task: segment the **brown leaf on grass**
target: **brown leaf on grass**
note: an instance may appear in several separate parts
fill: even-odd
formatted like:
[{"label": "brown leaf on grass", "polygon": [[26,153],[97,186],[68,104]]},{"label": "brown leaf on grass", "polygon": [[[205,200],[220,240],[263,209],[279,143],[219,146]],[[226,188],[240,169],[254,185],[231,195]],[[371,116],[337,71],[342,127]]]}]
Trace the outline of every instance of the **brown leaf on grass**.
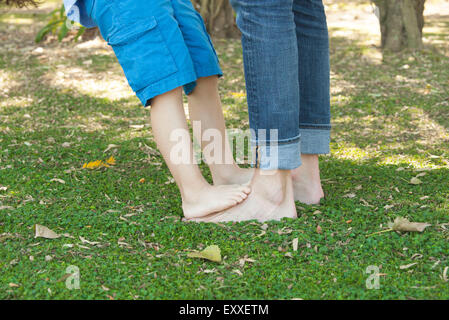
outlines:
[{"label": "brown leaf on grass", "polygon": [[447,276],[447,272],[449,268],[449,267],[446,266],[444,269],[443,274],[443,278],[444,282],[447,282],[448,280]]},{"label": "brown leaf on grass", "polygon": [[58,182],[62,184],[65,184],[66,182],[64,180],[56,178],[54,178],[49,181],[54,182]]},{"label": "brown leaf on grass", "polygon": [[15,283],[9,283],[9,287],[13,288],[16,287],[20,287],[20,285]]},{"label": "brown leaf on grass", "polygon": [[107,148],[102,152],[105,153],[112,149],[118,148],[119,146],[120,145],[110,144],[109,144]]},{"label": "brown leaf on grass", "polygon": [[86,243],[92,245],[96,245],[101,243],[99,242],[90,241],[81,236],[78,238],[80,239],[82,243]]},{"label": "brown leaf on grass", "polygon": [[190,252],[186,255],[191,258],[199,258],[209,260],[215,262],[221,262],[222,258],[221,257],[221,253],[220,248],[216,245],[212,245],[207,247],[203,250],[199,251]]},{"label": "brown leaf on grass", "polygon": [[405,265],[401,265],[400,268],[402,270],[410,268],[417,264],[417,262],[416,262],[414,263],[413,263]]},{"label": "brown leaf on grass", "polygon": [[316,232],[320,234],[322,234],[322,232],[323,232],[321,227],[318,225],[316,229]]},{"label": "brown leaf on grass", "polygon": [[236,269],[235,269],[233,270],[232,271],[232,272],[238,274],[240,276],[244,275],[243,274],[240,270]]},{"label": "brown leaf on grass", "polygon": [[60,237],[60,235],[56,233],[52,230],[44,226],[37,224],[35,226],[35,238],[42,237],[42,238],[51,239],[56,239]]},{"label": "brown leaf on grass", "polygon": [[410,180],[410,184],[417,185],[422,184],[422,182],[419,178],[415,177],[414,177]]},{"label": "brown leaf on grass", "polygon": [[252,263],[256,262],[256,260],[249,258],[246,254],[243,258],[239,259],[239,264],[242,268],[244,266],[246,262]]},{"label": "brown leaf on grass", "polygon": [[292,242],[293,251],[296,252],[298,249],[298,238],[294,238]]},{"label": "brown leaf on grass", "polygon": [[425,223],[411,222],[406,218],[401,217],[397,217],[394,221],[391,227],[392,229],[396,231],[409,232],[422,232],[424,231],[426,227],[431,226],[431,224]]}]

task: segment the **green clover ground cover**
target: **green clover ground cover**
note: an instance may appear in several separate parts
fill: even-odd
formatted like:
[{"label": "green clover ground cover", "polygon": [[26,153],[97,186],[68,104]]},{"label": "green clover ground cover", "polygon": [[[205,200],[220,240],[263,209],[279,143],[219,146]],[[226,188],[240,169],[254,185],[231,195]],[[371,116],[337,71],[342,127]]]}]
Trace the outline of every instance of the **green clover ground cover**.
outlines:
[{"label": "green clover ground cover", "polygon": [[[122,79],[121,71],[110,51],[96,45],[74,48],[78,44],[47,42],[38,51],[32,40],[42,22],[41,15],[25,12],[2,14],[0,21],[0,206],[0,299],[295,299],[448,299],[449,293],[447,278],[449,210],[449,126],[448,109],[449,65],[448,22],[435,18],[428,21],[427,45],[424,52],[384,56],[382,64],[371,56],[380,54],[378,48],[365,45],[362,37],[342,37],[336,28],[331,28],[333,129],[332,154],[321,158],[321,168],[326,198],[320,207],[297,204],[299,219],[263,224],[253,222],[217,225],[181,223],[180,195],[160,155],[156,152],[146,111],[131,94],[108,98],[125,85],[101,80]],[[215,41],[226,76],[220,83],[228,128],[244,128],[248,126],[240,44],[237,40]],[[366,236],[385,229],[396,216],[433,224],[422,233],[385,233]],[[204,248],[209,245],[219,245],[224,261],[217,263],[186,257],[189,251]],[[71,265],[80,269],[80,290],[66,288],[66,269]],[[368,266],[379,267],[381,289],[369,290],[366,286]],[[57,239],[34,238],[34,224],[43,225],[64,236]],[[81,169],[85,162],[105,159],[115,156],[116,165],[96,170]],[[95,83],[108,85],[105,96]],[[411,184],[410,179],[418,176],[422,184]],[[298,238],[297,252],[293,250],[292,241]]]}]

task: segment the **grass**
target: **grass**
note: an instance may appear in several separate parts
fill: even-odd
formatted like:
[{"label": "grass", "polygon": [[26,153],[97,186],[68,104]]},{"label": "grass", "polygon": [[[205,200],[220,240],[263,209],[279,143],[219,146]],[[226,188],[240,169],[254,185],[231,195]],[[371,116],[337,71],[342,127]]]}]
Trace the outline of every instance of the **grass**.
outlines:
[{"label": "grass", "polygon": [[[331,26],[333,135],[330,155],[321,157],[321,168],[326,198],[320,207],[297,204],[299,219],[267,223],[267,227],[255,222],[222,225],[188,224],[181,222],[180,196],[161,157],[145,146],[155,149],[147,114],[126,86],[121,71],[109,48],[96,41],[85,44],[47,42],[40,45],[44,51],[32,51],[37,47],[33,42],[35,31],[44,23],[39,14],[24,11],[16,24],[10,14],[0,20],[0,193],[0,299],[397,299],[448,299],[449,291],[444,272],[448,266],[449,180],[449,91],[449,35],[438,29],[448,25],[448,16],[431,16],[427,20],[426,47],[423,52],[381,56],[368,34]],[[240,43],[234,40],[216,41],[225,75],[220,87],[228,127],[248,128],[245,97],[240,95],[245,90]],[[381,231],[397,216],[433,224],[422,233],[384,233],[367,237],[371,233]],[[218,244],[225,259],[220,264],[188,258],[186,252]],[[80,169],[85,162],[106,159],[113,154],[117,161],[114,167],[93,171]],[[34,237],[34,224],[44,225],[59,233],[72,236],[51,240]],[[66,268],[76,266],[80,272],[80,290],[68,290],[65,284]],[[366,288],[367,266],[377,266],[381,274],[379,291]],[[423,183],[416,186],[408,182],[418,174]],[[298,251],[293,251],[292,242],[297,237],[299,242]],[[120,146],[103,153],[111,143]],[[82,241],[80,237],[99,244],[93,245]],[[33,24],[20,22],[32,18]],[[244,263],[246,257],[256,261]],[[409,268],[399,267],[417,262]],[[207,169],[203,166],[204,173],[210,179]]]}]

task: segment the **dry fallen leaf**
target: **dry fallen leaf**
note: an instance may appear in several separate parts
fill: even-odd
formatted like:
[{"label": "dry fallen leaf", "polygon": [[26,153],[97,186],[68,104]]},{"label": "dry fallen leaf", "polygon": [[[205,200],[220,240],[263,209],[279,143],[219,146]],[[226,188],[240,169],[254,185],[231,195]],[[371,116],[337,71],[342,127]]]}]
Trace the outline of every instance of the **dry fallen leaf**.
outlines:
[{"label": "dry fallen leaf", "polygon": [[109,144],[107,148],[102,152],[105,153],[112,149],[120,147],[118,146],[120,145],[110,144]]},{"label": "dry fallen leaf", "polygon": [[81,236],[79,236],[79,240],[80,239],[82,243],[86,243],[91,245],[95,245],[100,244],[100,242],[90,241]]},{"label": "dry fallen leaf", "polygon": [[109,165],[101,160],[95,160],[97,161],[88,162],[90,163],[85,163],[82,168],[84,169],[88,169],[92,170],[104,167],[109,167]]},{"label": "dry fallen leaf", "polygon": [[114,157],[112,156],[106,160],[106,163],[110,165],[115,165],[116,163],[116,161]]},{"label": "dry fallen leaf", "polygon": [[9,287],[13,288],[14,287],[20,287],[20,285],[15,283],[9,283]]},{"label": "dry fallen leaf", "polygon": [[417,185],[422,184],[422,182],[419,178],[415,177],[414,177],[410,180],[410,184]]},{"label": "dry fallen leaf", "polygon": [[426,227],[431,226],[431,224],[425,223],[411,222],[406,218],[401,217],[397,217],[391,227],[392,229],[396,231],[411,232],[423,232]]},{"label": "dry fallen leaf", "polygon": [[316,232],[320,234],[322,234],[322,228],[318,225],[316,229]]},{"label": "dry fallen leaf", "polygon": [[52,182],[58,182],[62,184],[65,184],[66,182],[64,180],[56,178],[49,180]]},{"label": "dry fallen leaf", "polygon": [[238,274],[240,276],[244,275],[243,274],[240,270],[236,269],[235,269],[233,270],[232,271],[232,272]]},{"label": "dry fallen leaf", "polygon": [[294,238],[292,242],[293,250],[294,251],[296,252],[298,249],[298,238]]},{"label": "dry fallen leaf", "polygon": [[415,263],[417,262],[406,265],[401,265],[400,268],[401,270],[410,268],[418,263]]},{"label": "dry fallen leaf", "polygon": [[448,280],[447,276],[447,272],[449,268],[449,267],[446,266],[444,269],[443,274],[443,278],[444,282],[447,282]]},{"label": "dry fallen leaf", "polygon": [[207,247],[203,250],[199,252],[199,251],[190,252],[186,255],[191,258],[200,258],[205,259],[216,262],[221,262],[221,255],[220,248],[216,245],[212,245]]},{"label": "dry fallen leaf", "polygon": [[56,239],[60,237],[61,236],[50,229],[44,226],[37,224],[35,226],[35,238],[40,237],[46,238],[49,239]]}]

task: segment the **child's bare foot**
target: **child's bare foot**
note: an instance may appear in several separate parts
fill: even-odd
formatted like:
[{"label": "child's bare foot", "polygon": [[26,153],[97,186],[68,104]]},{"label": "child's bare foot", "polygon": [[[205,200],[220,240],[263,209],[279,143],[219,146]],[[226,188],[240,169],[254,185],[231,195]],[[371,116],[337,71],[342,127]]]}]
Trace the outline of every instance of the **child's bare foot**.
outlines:
[{"label": "child's bare foot", "polygon": [[251,188],[247,185],[223,185],[217,186],[205,185],[204,187],[197,191],[190,190],[184,194],[182,204],[184,214],[187,219],[198,218],[202,217],[228,209],[240,203],[246,199],[251,191]]},{"label": "child's bare foot", "polygon": [[302,165],[294,170],[292,170],[292,180],[294,193],[294,197],[295,201],[299,201],[306,204],[319,204],[321,199],[324,198],[324,194],[321,183],[320,176],[318,155],[311,155],[303,154],[301,157]]},{"label": "child's bare foot", "polygon": [[271,174],[262,174],[257,170],[251,184],[252,190],[247,199],[240,204],[234,207],[216,214],[213,214],[205,217],[191,220],[198,222],[218,222],[237,221],[256,220],[260,221],[279,220],[283,218],[296,218],[297,214],[293,198],[293,191],[291,179],[289,171],[282,171],[278,170]]}]

